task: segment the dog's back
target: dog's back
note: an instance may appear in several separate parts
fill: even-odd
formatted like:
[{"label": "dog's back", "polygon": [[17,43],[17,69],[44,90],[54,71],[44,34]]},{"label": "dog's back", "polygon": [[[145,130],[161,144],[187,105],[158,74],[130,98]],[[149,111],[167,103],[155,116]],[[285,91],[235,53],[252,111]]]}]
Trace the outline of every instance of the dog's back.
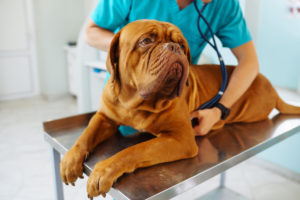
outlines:
[{"label": "dog's back", "polygon": [[[236,103],[231,108],[231,112],[229,116],[226,120],[226,123],[241,122],[252,122],[266,119],[271,111],[276,107],[281,113],[290,114],[300,114],[300,107],[293,106],[285,103],[278,95],[271,83],[261,74],[259,74],[248,89]],[[190,67],[190,74],[188,78],[188,86],[185,95],[186,100],[189,106],[190,112],[198,108],[198,107],[212,98],[217,94],[222,83],[222,75],[219,65],[194,65]],[[228,81],[235,67],[233,66],[227,66]]]}]

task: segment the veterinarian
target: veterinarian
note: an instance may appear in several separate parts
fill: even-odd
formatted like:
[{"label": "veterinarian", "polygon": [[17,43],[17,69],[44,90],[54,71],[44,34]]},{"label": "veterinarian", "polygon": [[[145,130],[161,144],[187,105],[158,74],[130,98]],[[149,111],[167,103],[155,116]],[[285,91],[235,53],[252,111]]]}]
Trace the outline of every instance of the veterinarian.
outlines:
[{"label": "veterinarian", "polygon": [[[89,45],[108,52],[111,41],[115,33],[128,23],[141,19],[155,19],[161,21],[166,21],[174,24],[180,28],[188,42],[191,51],[192,63],[196,64],[206,44],[197,30],[197,20],[198,14],[193,4],[193,0],[158,0],[154,1],[150,0],[99,0],[98,4],[91,16],[91,18],[86,28],[86,41]],[[219,102],[228,110],[236,102],[252,83],[259,71],[259,66],[255,48],[248,29],[245,22],[238,0],[197,0],[197,6],[201,9],[206,2],[208,4],[203,13],[211,26],[214,33],[221,41],[223,46],[230,48],[238,61],[238,65],[230,79],[227,88]],[[191,113],[191,118],[198,118],[200,124],[194,128],[195,135],[204,135],[208,133],[214,124],[221,120],[222,112],[220,108],[214,107],[209,109],[205,109]],[[201,30],[205,33],[207,38],[211,38],[205,25],[200,22]],[[121,132],[126,134],[131,131],[126,127],[121,127]]]}]

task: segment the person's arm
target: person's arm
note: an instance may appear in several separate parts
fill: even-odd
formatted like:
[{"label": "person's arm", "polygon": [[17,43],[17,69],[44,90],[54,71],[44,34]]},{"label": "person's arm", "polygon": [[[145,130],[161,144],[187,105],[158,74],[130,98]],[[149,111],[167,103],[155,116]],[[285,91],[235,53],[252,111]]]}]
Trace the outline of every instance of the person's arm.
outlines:
[{"label": "person's arm", "polygon": [[[253,41],[250,41],[238,47],[231,49],[238,61],[238,66],[234,70],[232,75],[229,81],[229,83],[222,97],[219,102],[225,106],[229,108],[240,98],[249,87],[257,75],[259,71],[259,65],[257,56]],[[205,109],[191,113],[191,118],[198,118],[199,122],[198,126],[194,127],[195,135],[206,135],[210,131],[214,124],[218,122],[221,118],[221,111],[215,107],[210,109]]]},{"label": "person's arm", "polygon": [[101,50],[108,51],[110,46],[111,41],[114,35],[114,33],[106,29],[102,28],[97,25],[91,20],[87,23],[87,24],[85,32],[85,40],[87,43],[89,45],[96,48]]},{"label": "person's arm", "polygon": [[258,74],[259,70],[259,65],[258,60],[253,42],[254,41],[250,41],[238,47],[231,49],[238,61],[238,65],[234,70],[229,82],[226,90],[224,94],[220,100],[220,103],[229,108],[240,98],[249,87],[254,80]]}]

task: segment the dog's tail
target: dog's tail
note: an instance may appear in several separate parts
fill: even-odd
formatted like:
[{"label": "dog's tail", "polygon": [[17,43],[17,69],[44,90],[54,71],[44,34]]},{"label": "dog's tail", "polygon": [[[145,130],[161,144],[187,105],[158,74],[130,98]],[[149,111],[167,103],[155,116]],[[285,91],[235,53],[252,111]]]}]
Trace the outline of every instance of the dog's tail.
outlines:
[{"label": "dog's tail", "polygon": [[281,112],[279,113],[286,114],[300,114],[300,107],[294,106],[289,104],[285,102],[278,96],[276,105],[276,109],[279,111]]}]

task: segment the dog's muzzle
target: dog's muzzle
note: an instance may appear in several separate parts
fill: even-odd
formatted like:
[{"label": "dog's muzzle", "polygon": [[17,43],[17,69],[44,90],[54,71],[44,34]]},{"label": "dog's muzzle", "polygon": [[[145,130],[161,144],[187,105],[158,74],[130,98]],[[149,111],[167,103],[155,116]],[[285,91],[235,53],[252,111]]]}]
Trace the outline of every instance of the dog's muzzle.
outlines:
[{"label": "dog's muzzle", "polygon": [[180,49],[178,44],[172,45],[168,45],[168,43],[162,45],[154,50],[150,56],[150,60],[147,68],[149,69],[147,74],[149,74],[148,80],[144,87],[139,91],[140,95],[145,99],[149,99],[155,96],[162,98],[173,99],[181,95],[183,89],[185,85],[187,79],[188,69],[189,64],[186,56]]},{"label": "dog's muzzle", "polygon": [[162,85],[160,93],[161,94],[169,98],[170,99],[172,99],[180,95],[180,84],[183,77],[182,77],[184,69],[183,68],[182,64],[178,62],[174,62],[176,63],[172,64],[165,78],[163,79],[165,80],[163,84]]}]

